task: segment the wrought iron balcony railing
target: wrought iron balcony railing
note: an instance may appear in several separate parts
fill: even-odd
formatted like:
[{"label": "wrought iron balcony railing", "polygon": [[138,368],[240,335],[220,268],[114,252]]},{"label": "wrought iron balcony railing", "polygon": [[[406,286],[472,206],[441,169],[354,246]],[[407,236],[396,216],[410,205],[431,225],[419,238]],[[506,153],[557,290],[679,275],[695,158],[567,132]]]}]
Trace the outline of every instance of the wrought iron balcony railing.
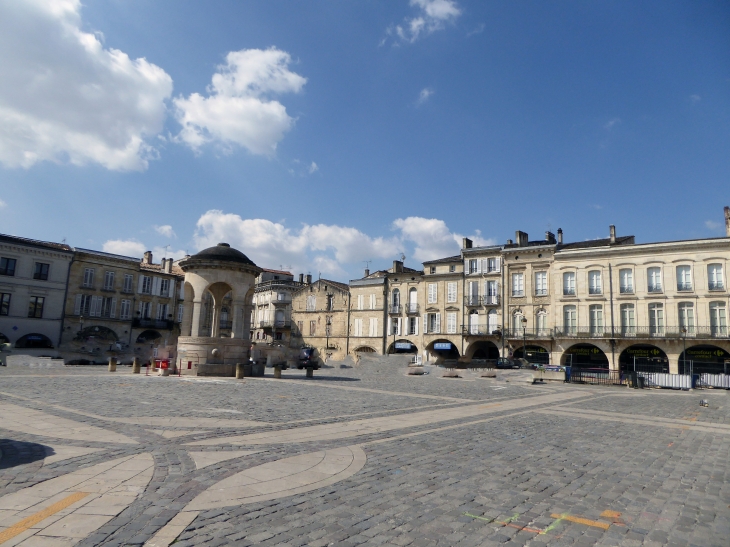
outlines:
[{"label": "wrought iron balcony railing", "polygon": [[563,290],[563,295],[566,296],[574,296],[576,295],[576,291],[575,288],[568,288],[564,287]]},{"label": "wrought iron balcony railing", "polygon": [[419,304],[415,303],[409,303],[404,305],[406,313],[407,314],[418,314],[419,312]]},{"label": "wrought iron balcony railing", "polygon": [[505,329],[505,337],[512,338],[551,338],[553,334],[553,329],[534,327],[527,327],[523,328],[509,328]]},{"label": "wrought iron balcony railing", "polygon": [[621,285],[620,288],[620,294],[633,294],[634,290],[633,285]]},{"label": "wrought iron balcony railing", "polygon": [[263,329],[287,329],[291,328],[291,321],[287,320],[277,320],[273,321],[259,321],[259,327]]},{"label": "wrought iron balcony railing", "polygon": [[499,295],[487,295],[483,297],[484,299],[484,304],[487,305],[499,305]]},{"label": "wrought iron balcony railing", "polygon": [[730,328],[724,325],[714,326],[690,326],[686,327],[676,326],[622,326],[618,325],[612,330],[610,326],[564,326],[553,328],[556,339],[561,337],[574,338],[643,338],[647,339],[654,338],[677,339],[687,338],[698,339],[730,339]]},{"label": "wrought iron balcony railing", "polygon": [[483,298],[478,295],[466,295],[464,298],[465,305],[473,307],[482,305],[482,299]]},{"label": "wrought iron balcony railing", "polygon": [[648,287],[648,292],[651,293],[661,293],[663,292],[662,285],[660,284],[649,284]]},{"label": "wrought iron balcony railing", "polygon": [[160,320],[146,319],[134,318],[132,324],[133,328],[152,328],[157,329],[172,330],[174,327],[174,321],[170,320]]},{"label": "wrought iron balcony railing", "polygon": [[400,305],[395,305],[391,304],[388,308],[388,313],[391,315],[400,315],[402,312],[402,306]]}]

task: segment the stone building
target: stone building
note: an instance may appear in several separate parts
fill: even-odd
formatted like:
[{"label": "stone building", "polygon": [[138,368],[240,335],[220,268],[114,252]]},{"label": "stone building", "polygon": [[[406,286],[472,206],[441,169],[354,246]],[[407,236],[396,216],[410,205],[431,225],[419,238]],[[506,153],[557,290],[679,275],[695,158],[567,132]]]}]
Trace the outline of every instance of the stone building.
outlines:
[{"label": "stone building", "polygon": [[424,262],[424,272],[420,286],[422,317],[421,339],[417,342],[425,362],[441,359],[455,359],[464,353],[464,338],[461,334],[465,307],[464,298],[464,260],[459,254],[455,256]]},{"label": "stone building", "polygon": [[292,343],[291,328],[291,316],[292,293],[304,285],[304,277],[301,273],[298,281],[294,281],[294,276],[287,271],[264,269],[256,279],[253,302],[251,339],[257,344],[262,343],[276,344],[285,347],[290,347]]},{"label": "stone building", "polygon": [[386,308],[384,304],[387,300],[386,291],[386,271],[377,271],[371,274],[366,268],[364,278],[349,281],[350,299],[350,342],[351,352],[374,353],[382,355],[386,352],[386,339],[385,334],[388,323],[388,317]]},{"label": "stone building", "polygon": [[6,352],[57,357],[63,327],[64,313],[64,299],[69,273],[69,265],[73,258],[72,249],[67,245],[0,234],[0,344],[7,344]]},{"label": "stone building", "polygon": [[349,354],[349,325],[350,295],[348,286],[342,283],[325,279],[320,279],[311,283],[306,283],[292,293],[292,336],[294,340],[293,345],[301,347],[306,346],[315,348],[322,360],[333,359],[338,360],[342,359]]}]

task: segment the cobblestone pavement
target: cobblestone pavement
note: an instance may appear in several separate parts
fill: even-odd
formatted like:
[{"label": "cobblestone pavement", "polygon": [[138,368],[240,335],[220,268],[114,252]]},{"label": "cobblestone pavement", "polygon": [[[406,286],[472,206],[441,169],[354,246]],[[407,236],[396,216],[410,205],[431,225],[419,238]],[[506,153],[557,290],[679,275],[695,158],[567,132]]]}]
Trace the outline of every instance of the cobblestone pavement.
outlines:
[{"label": "cobblestone pavement", "polygon": [[[567,385],[529,385],[520,371],[500,371],[496,380],[463,370],[459,379],[441,378],[440,369],[429,367],[425,376],[408,376],[402,361],[370,358],[351,368],[324,368],[307,380],[302,371],[285,371],[280,381],[269,377],[240,380],[132,375],[127,367],[110,374],[102,366],[38,370],[0,367],[0,546],[135,545],[216,546],[220,545],[313,546],[387,545],[440,546],[523,545],[662,545],[729,546],[730,538],[730,395],[720,390],[684,392]],[[709,407],[699,407],[700,398],[709,400]]]}]

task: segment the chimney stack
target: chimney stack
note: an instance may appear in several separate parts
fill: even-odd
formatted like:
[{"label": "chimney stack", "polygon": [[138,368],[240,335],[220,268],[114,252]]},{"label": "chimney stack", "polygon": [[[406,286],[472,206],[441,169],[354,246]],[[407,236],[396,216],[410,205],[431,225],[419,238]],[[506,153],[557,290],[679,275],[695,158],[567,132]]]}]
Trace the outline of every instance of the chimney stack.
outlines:
[{"label": "chimney stack", "polygon": [[172,273],[172,267],[173,259],[171,258],[169,259],[163,259],[162,262],[162,270],[166,273]]},{"label": "chimney stack", "polygon": [[151,251],[147,251],[144,253],[144,257],[143,262],[146,264],[152,264],[153,256]]},{"label": "chimney stack", "polygon": [[730,237],[730,207],[726,206],[724,208],[725,223],[726,233],[726,237]]},{"label": "chimney stack", "polygon": [[462,248],[465,249],[471,249],[473,243],[471,239],[464,237],[463,239],[463,243]]},{"label": "chimney stack", "polygon": [[527,247],[528,245],[528,234],[524,232],[518,230],[515,234],[516,234],[515,240],[516,240],[518,246],[521,247]]},{"label": "chimney stack", "polygon": [[393,273],[402,273],[403,271],[403,262],[395,260],[393,262]]},{"label": "chimney stack", "polygon": [[307,274],[306,277],[306,283],[307,285],[311,285],[312,281],[312,276],[311,274]]},{"label": "chimney stack", "polygon": [[302,273],[300,273],[298,279],[300,284],[303,284],[304,280],[304,274]]},{"label": "chimney stack", "polygon": [[513,240],[512,239],[508,239],[507,241],[507,245],[511,245],[513,244]]},{"label": "chimney stack", "polygon": [[364,277],[368,277],[370,275],[370,271],[369,268],[366,268],[364,271]]},{"label": "chimney stack", "polygon": [[563,243],[563,232],[562,228],[559,228],[557,231],[557,243],[562,245]]},{"label": "chimney stack", "polygon": [[611,225],[609,226],[610,236],[610,243],[615,245],[616,241],[616,230],[615,225]]},{"label": "chimney stack", "polygon": [[555,244],[556,242],[555,236],[552,232],[548,231],[546,231],[545,234],[545,239],[548,243]]}]

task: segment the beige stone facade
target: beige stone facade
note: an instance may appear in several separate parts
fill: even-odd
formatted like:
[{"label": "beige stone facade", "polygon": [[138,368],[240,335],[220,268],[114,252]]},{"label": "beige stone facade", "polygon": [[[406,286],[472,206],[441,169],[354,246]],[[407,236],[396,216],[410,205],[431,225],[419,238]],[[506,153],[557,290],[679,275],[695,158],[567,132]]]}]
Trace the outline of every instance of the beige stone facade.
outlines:
[{"label": "beige stone facade", "polygon": [[256,280],[251,323],[251,339],[256,344],[269,344],[289,348],[294,343],[291,335],[292,329],[291,315],[292,307],[292,293],[304,285],[304,276],[300,274],[299,281],[295,281],[293,274],[287,271],[264,269]]}]

